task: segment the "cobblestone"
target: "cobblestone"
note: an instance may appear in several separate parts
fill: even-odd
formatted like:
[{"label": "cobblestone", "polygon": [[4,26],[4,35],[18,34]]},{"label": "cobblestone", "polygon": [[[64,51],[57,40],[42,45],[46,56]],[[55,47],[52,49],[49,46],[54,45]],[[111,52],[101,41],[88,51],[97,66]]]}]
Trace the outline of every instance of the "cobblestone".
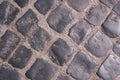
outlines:
[{"label": "cobblestone", "polygon": [[103,27],[103,31],[110,37],[114,38],[119,36],[120,34],[120,25],[119,27],[120,22],[120,18],[117,14],[113,13],[111,13],[108,17],[106,21],[104,22]]},{"label": "cobblestone", "polygon": [[51,47],[49,51],[49,55],[52,61],[57,64],[61,65],[61,66],[69,60],[73,53],[73,48],[65,41],[61,39],[59,39],[55,42],[54,43]]},{"label": "cobblestone", "polygon": [[37,0],[37,1],[34,6],[36,7],[36,8],[40,13],[45,15],[50,9],[52,6],[54,2],[54,0]]},{"label": "cobblestone", "polygon": [[92,58],[91,58],[87,55],[86,55],[84,51],[79,51],[81,52],[78,52],[72,62],[69,66],[67,72],[69,74],[77,80],[88,80],[89,76],[89,75],[95,67],[96,65],[95,60],[94,62]]},{"label": "cobblestone", "polygon": [[9,63],[13,65],[12,66],[19,68],[21,68],[21,69],[25,67],[30,58],[32,54],[31,50],[27,48],[26,47],[21,45],[16,51],[12,58],[9,60]]},{"label": "cobblestone", "polygon": [[26,6],[28,4],[29,0],[13,0],[22,8]]},{"label": "cobblestone", "polygon": [[17,28],[17,29],[21,34],[26,35],[27,33],[34,24],[38,22],[38,19],[35,13],[30,9],[16,22]]},{"label": "cobblestone", "polygon": [[19,11],[19,9],[15,7],[7,1],[5,1],[1,3],[0,6],[0,25],[6,24],[9,25],[15,18]]},{"label": "cobblestone", "polygon": [[74,40],[72,41],[74,41],[78,44],[80,44],[87,36],[91,31],[91,27],[86,21],[82,20],[80,21],[74,25],[72,27],[70,30],[68,35]]},{"label": "cobblestone", "polygon": [[64,4],[62,4],[56,8],[53,12],[51,12],[47,19],[47,21],[48,23],[51,28],[59,33],[62,33],[66,25],[67,25],[73,20],[73,16],[71,10]]},{"label": "cobblestone", "polygon": [[120,59],[118,57],[111,55],[107,58],[107,59],[101,66],[98,72],[98,75],[104,79],[105,80],[115,80],[115,79],[119,74],[120,76],[120,70],[119,65],[120,67]]},{"label": "cobblestone", "polygon": [[72,80],[67,76],[62,75],[58,76],[59,77],[55,80]]},{"label": "cobblestone", "polygon": [[67,0],[68,4],[74,9],[79,12],[84,11],[85,8],[89,5],[90,1],[91,0]]},{"label": "cobblestone", "polygon": [[16,70],[11,68],[9,65],[4,64],[0,66],[0,80],[20,80],[20,78],[19,74]]},{"label": "cobblestone", "polygon": [[96,6],[91,8],[89,12],[88,13],[87,17],[86,18],[91,24],[96,25],[100,25],[102,21],[105,17],[106,16],[108,11],[106,7],[100,4]]},{"label": "cobblestone", "polygon": [[57,69],[56,67],[46,61],[42,59],[37,59],[33,65],[30,69],[30,70],[27,71],[26,76],[32,80],[51,80],[52,77],[55,73]]},{"label": "cobblestone", "polygon": [[120,40],[120,0],[0,0],[0,80],[120,80]]},{"label": "cobblestone", "polygon": [[42,51],[45,45],[45,44],[49,42],[51,38],[47,31],[43,30],[45,29],[39,28],[33,32],[31,37],[30,35],[28,40],[29,42],[29,43],[33,49],[37,50],[38,51]]},{"label": "cobblestone", "polygon": [[88,50],[94,55],[98,57],[102,57],[106,55],[107,51],[112,48],[112,43],[110,39],[103,34],[99,32],[96,32],[89,40],[87,44],[85,45]]},{"label": "cobblestone", "polygon": [[20,39],[17,35],[12,32],[8,30],[7,30],[3,36],[1,37],[0,44],[0,58],[5,59],[7,59],[12,52],[16,47],[20,41]]}]

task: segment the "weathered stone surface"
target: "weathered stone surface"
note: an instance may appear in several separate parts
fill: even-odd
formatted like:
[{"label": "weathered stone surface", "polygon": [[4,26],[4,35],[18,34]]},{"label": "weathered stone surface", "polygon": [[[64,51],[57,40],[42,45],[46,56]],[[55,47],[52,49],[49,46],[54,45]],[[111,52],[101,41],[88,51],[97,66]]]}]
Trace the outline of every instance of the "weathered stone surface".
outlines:
[{"label": "weathered stone surface", "polygon": [[34,5],[37,10],[42,14],[44,15],[49,11],[52,6],[54,2],[54,0],[37,0],[35,4]]},{"label": "weathered stone surface", "polygon": [[51,36],[49,35],[47,31],[41,28],[39,28],[33,32],[31,36],[29,36],[29,40],[28,38],[29,43],[33,49],[34,49],[38,51],[42,51],[45,45],[51,40]]},{"label": "weathered stone surface", "polygon": [[58,40],[54,42],[49,51],[49,55],[52,61],[57,64],[63,66],[61,65],[65,65],[63,64],[66,63],[71,57],[73,53],[73,48],[65,41],[64,40],[59,38]]},{"label": "weathered stone surface", "polygon": [[102,20],[105,19],[106,15],[107,15],[108,9],[104,6],[100,4],[96,6],[91,8],[86,18],[91,24],[96,25],[100,25]]},{"label": "weathered stone surface", "polygon": [[56,9],[51,12],[47,19],[47,21],[49,25],[51,28],[59,33],[62,33],[64,29],[66,26],[67,25],[72,21],[73,17],[71,10],[68,8],[67,7],[65,4],[61,4],[61,5],[56,8]]},{"label": "weathered stone surface", "polygon": [[32,80],[51,80],[51,79],[54,75],[57,70],[57,68],[51,64],[46,61],[42,59],[37,59],[30,69],[27,71],[26,76]]},{"label": "weathered stone surface", "polygon": [[116,6],[115,6],[113,10],[116,11],[120,16],[120,2],[118,2]]},{"label": "weathered stone surface", "polygon": [[118,40],[114,45],[113,49],[114,53],[118,55],[120,58],[120,40]]},{"label": "weathered stone surface", "polygon": [[67,0],[67,1],[69,5],[70,6],[74,9],[79,12],[84,11],[84,10],[89,4],[90,0]]},{"label": "weathered stone surface", "polygon": [[17,29],[21,34],[26,35],[27,33],[34,24],[38,22],[38,19],[35,13],[30,9],[16,22],[17,28]]},{"label": "weathered stone surface", "polygon": [[21,80],[19,74],[16,70],[11,68],[9,65],[3,64],[0,66],[0,80]]},{"label": "weathered stone surface", "polygon": [[107,19],[102,26],[103,26],[103,29],[104,33],[105,33],[110,37],[114,38],[120,36],[120,18],[117,14],[113,13],[111,13],[108,17]]},{"label": "weathered stone surface", "polygon": [[22,68],[21,69],[25,67],[30,58],[32,54],[31,50],[27,48],[26,47],[21,45],[15,52],[15,53],[11,59],[9,61],[10,64],[13,64],[11,65],[18,68]]},{"label": "weathered stone surface", "polygon": [[29,0],[13,0],[22,8],[26,6],[28,4]]},{"label": "weathered stone surface", "polygon": [[0,25],[6,24],[9,25],[15,18],[19,11],[19,9],[15,7],[7,1],[3,1],[0,5]]},{"label": "weathered stone surface", "polygon": [[63,75],[59,75],[56,80],[72,80],[67,76]]},{"label": "weathered stone surface", "polygon": [[99,77],[103,78],[105,80],[115,80],[115,79],[119,74],[120,76],[120,58],[116,57],[117,56],[110,55],[106,60],[101,66],[99,70],[98,69],[98,73],[97,73]]},{"label": "weathered stone surface", "polygon": [[112,8],[116,5],[119,0],[100,0],[100,1],[111,8]]},{"label": "weathered stone surface", "polygon": [[73,40],[74,41],[78,44],[79,44],[86,38],[84,37],[88,37],[87,36],[91,31],[91,27],[86,21],[82,20],[83,21],[80,21],[74,25],[72,27],[69,31],[69,34],[68,34]]},{"label": "weathered stone surface", "polygon": [[67,70],[68,75],[69,74],[77,80],[88,80],[89,77],[93,69],[95,68],[96,64],[94,60],[87,55],[86,55],[84,51],[81,51],[77,53],[72,62],[69,66]]},{"label": "weathered stone surface", "polygon": [[107,51],[112,48],[112,43],[110,39],[106,36],[98,31],[99,32],[97,32],[90,38],[88,42],[85,46],[87,49],[88,50],[94,55],[98,57],[102,57],[106,55]]},{"label": "weathered stone surface", "polygon": [[5,59],[7,59],[12,52],[16,47],[20,41],[20,39],[17,35],[12,32],[8,30],[7,30],[4,35],[0,38],[0,58]]}]

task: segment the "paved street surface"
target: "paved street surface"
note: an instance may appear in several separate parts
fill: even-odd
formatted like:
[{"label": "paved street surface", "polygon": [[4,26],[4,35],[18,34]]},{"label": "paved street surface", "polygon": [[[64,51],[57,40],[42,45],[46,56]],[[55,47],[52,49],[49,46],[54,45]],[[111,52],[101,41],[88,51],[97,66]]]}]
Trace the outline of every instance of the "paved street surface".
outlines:
[{"label": "paved street surface", "polygon": [[0,80],[120,80],[120,0],[0,0]]}]

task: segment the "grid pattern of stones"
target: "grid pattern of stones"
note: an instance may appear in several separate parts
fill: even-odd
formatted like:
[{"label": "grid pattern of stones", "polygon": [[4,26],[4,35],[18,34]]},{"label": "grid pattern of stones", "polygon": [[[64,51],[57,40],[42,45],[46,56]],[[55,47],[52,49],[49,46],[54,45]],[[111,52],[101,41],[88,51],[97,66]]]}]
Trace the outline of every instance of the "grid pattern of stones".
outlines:
[{"label": "grid pattern of stones", "polygon": [[[69,64],[71,63],[78,51],[82,50],[86,52],[85,54],[88,55],[93,58],[94,61],[96,61],[97,65],[96,67],[90,75],[89,80],[102,80],[102,78],[98,77],[96,74],[98,70],[103,63],[109,56],[109,55],[113,55],[116,56],[113,51],[114,50],[110,49],[106,52],[108,53],[102,57],[97,57],[93,55],[84,47],[85,45],[92,36],[98,31],[104,34],[104,31],[102,31],[101,26],[104,22],[110,13],[114,12],[115,13],[119,15],[119,10],[118,12],[113,9],[113,7],[118,3],[115,3],[112,7],[106,4],[104,4],[104,0],[101,0],[100,1],[96,0],[90,0],[90,2],[89,4],[83,11],[79,12],[74,9],[68,5],[67,0],[55,0],[54,4],[52,5],[51,9],[49,9],[47,13],[40,14],[40,13],[34,6],[34,5],[37,0],[29,0],[28,4],[21,8],[17,3],[12,0],[9,0],[9,4],[10,3],[19,9],[19,12],[16,17],[11,23],[12,24],[6,25],[2,25],[1,29],[0,30],[0,36],[4,35],[4,33],[8,30],[12,31],[13,32],[19,36],[21,40],[20,42],[17,46],[13,51],[12,53],[7,60],[3,61],[4,60],[1,60],[1,64],[6,64],[10,65],[8,62],[11,57],[12,57],[14,53],[17,49],[19,46],[23,45],[30,49],[33,52],[32,56],[27,64],[23,69],[15,68],[20,74],[21,78],[21,80],[29,80],[25,75],[25,74],[30,68],[36,60],[38,58],[42,58],[47,61],[51,64],[57,67],[58,69],[55,75],[53,76],[51,80],[56,80],[58,76],[63,75],[67,75],[71,80],[75,80],[75,78],[70,76],[70,75],[66,73],[66,71],[68,67]],[[56,31],[49,27],[49,25],[46,20],[51,12],[55,9],[61,4],[63,4],[63,3],[68,7],[73,14],[74,15],[74,19],[69,23],[61,33],[56,32]],[[73,47],[74,47],[73,55],[72,56],[68,62],[62,66],[60,66],[56,64],[51,61],[48,55],[49,53],[48,54],[49,49],[56,40],[60,38],[64,40],[68,42],[67,43]],[[44,47],[42,51],[40,51],[33,49],[30,45],[28,41],[28,37],[32,35],[30,34],[39,27],[38,26],[42,28],[48,32],[51,37],[51,39]],[[81,20],[83,20],[84,19],[90,25],[92,30],[80,44],[78,44],[68,36],[70,28],[76,23]],[[27,10],[30,9],[34,11],[38,19],[38,23],[33,26],[35,27],[33,27],[29,30],[27,35],[23,35],[19,32],[17,31],[16,26],[16,21],[24,15]],[[92,25],[92,22],[88,22],[90,21],[86,18],[86,16],[91,8],[99,4],[100,4],[107,8],[107,12],[104,17],[100,22],[97,26],[96,23]],[[119,39],[119,37],[115,38],[110,38],[109,36],[109,38],[112,42],[114,45]],[[1,3],[6,0],[0,0],[0,4]],[[118,76],[118,80],[120,79]],[[107,0],[105,0],[105,1],[109,1]],[[114,0],[116,1],[118,0]],[[46,15],[43,15],[44,14]]]}]

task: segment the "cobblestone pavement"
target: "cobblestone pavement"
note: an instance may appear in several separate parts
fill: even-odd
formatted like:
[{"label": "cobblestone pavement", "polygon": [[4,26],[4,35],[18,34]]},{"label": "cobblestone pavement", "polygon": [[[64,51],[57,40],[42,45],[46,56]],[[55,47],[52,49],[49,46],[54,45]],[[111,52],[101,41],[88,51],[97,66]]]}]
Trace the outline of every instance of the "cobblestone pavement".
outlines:
[{"label": "cobblestone pavement", "polygon": [[120,0],[0,0],[0,80],[120,80]]}]

